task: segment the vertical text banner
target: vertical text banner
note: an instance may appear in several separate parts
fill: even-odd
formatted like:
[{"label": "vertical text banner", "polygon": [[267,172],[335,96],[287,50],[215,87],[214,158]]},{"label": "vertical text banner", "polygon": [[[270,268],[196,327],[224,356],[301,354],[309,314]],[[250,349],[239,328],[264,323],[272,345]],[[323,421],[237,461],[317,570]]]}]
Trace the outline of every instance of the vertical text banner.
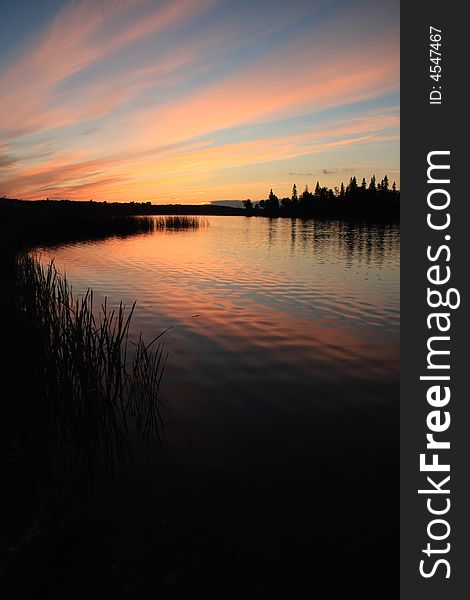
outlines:
[{"label": "vertical text banner", "polygon": [[434,599],[459,600],[470,597],[470,393],[470,316],[468,309],[470,270],[470,165],[465,164],[470,153],[464,145],[470,129],[466,97],[469,77],[467,42],[468,25],[461,2],[432,0],[425,2],[402,2],[401,7],[401,408],[401,600]]}]

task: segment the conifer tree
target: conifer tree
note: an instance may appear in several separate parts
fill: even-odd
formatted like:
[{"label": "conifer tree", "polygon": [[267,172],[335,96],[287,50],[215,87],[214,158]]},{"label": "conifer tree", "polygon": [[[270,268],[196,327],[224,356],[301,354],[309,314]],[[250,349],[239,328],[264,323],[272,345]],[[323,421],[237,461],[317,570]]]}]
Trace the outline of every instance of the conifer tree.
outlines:
[{"label": "conifer tree", "polygon": [[298,199],[298,196],[296,184],[294,183],[292,190],[292,196],[291,198],[293,202],[297,203]]}]

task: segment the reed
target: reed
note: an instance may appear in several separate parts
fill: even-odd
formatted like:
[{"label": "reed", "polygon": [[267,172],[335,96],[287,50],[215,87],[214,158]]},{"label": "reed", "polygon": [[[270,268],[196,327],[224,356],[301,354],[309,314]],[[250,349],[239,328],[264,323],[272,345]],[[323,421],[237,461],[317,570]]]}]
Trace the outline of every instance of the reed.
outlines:
[{"label": "reed", "polygon": [[162,216],[154,218],[155,228],[156,230],[160,230],[164,229],[171,230],[194,229],[202,227],[206,227],[209,225],[209,221],[204,218],[200,218],[192,216]]},{"label": "reed", "polygon": [[160,384],[166,361],[163,345],[158,335],[150,344],[145,344],[141,336],[133,345],[129,339],[129,328],[135,304],[128,309],[121,303],[116,309],[109,307],[106,301],[96,310],[92,290],[80,298],[74,296],[66,278],[59,274],[53,264],[43,268],[35,256],[21,255],[15,259],[14,276],[9,292],[13,300],[10,304],[9,327],[10,363],[7,386],[15,393],[3,407],[5,432],[14,438],[14,445],[30,456],[41,478],[47,477],[49,486],[57,489],[67,478],[91,477],[98,466],[113,469],[117,461],[124,462],[129,458],[128,430],[133,425],[142,436],[160,440],[163,424],[159,409]]},{"label": "reed", "polygon": [[2,493],[0,499],[0,578],[42,533],[50,529],[68,500],[91,488],[98,472],[105,470],[113,472],[118,464],[125,464],[131,459],[130,434],[134,430],[143,438],[162,442],[163,422],[160,412],[160,387],[167,357],[159,334],[147,345],[140,335],[136,342],[130,340],[129,330],[135,304],[127,309],[121,302],[117,308],[110,308],[106,301],[99,307],[95,306],[91,289],[82,297],[76,297],[67,281],[51,263],[44,268],[33,254],[22,254],[0,262],[2,290],[0,297],[0,322],[3,350],[0,371],[3,392],[0,407],[0,470]]},{"label": "reed", "polygon": [[144,216],[115,215],[91,211],[87,212],[84,208],[77,210],[73,205],[67,210],[63,207],[34,205],[28,206],[4,205],[0,204],[0,244],[18,252],[40,246],[50,246],[77,241],[100,240],[113,236],[122,238],[137,235],[154,233],[154,221],[152,217]]}]

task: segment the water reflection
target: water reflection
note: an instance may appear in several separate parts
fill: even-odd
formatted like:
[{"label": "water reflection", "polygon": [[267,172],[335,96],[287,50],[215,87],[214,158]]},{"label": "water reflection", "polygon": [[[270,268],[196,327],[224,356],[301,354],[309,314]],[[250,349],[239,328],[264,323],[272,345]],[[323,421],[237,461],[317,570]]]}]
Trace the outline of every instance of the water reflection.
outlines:
[{"label": "water reflection", "polygon": [[[398,243],[398,228],[392,225],[364,223],[320,221],[314,222],[306,220],[300,220],[292,219],[290,233],[290,241],[291,253],[295,254],[297,246],[301,244],[303,251],[310,249],[318,253],[325,252],[332,252],[336,246],[339,256],[344,256],[349,268],[353,265],[353,261],[364,257],[367,263],[372,263],[378,267],[382,264],[386,253],[388,258],[397,259]],[[275,234],[270,231],[269,240],[273,239]]]},{"label": "water reflection", "polygon": [[[161,387],[168,409],[164,414],[168,452],[136,450],[134,469],[113,481],[103,480],[97,500],[81,518],[79,528],[88,530],[89,547],[96,549],[92,570],[107,556],[104,570],[115,564],[130,567],[144,581],[154,577],[154,571],[187,573],[186,597],[218,580],[225,582],[214,597],[226,597],[227,582],[242,581],[244,591],[270,580],[278,593],[278,579],[287,581],[285,597],[291,597],[294,583],[308,577],[307,588],[318,582],[334,587],[339,567],[350,587],[363,590],[363,564],[380,580],[393,581],[398,529],[396,483],[398,479],[399,275],[399,232],[398,227],[281,219],[212,217],[209,228],[68,245],[43,254],[43,261],[54,255],[58,267],[65,270],[78,293],[93,286],[97,297],[138,302],[133,325],[135,335],[141,329],[148,338],[170,326],[165,338],[170,357]],[[389,561],[376,549],[385,547]],[[391,584],[390,598],[397,594]]]},{"label": "water reflection", "polygon": [[[318,415],[346,413],[380,407],[396,411],[399,361],[399,231],[397,227],[339,222],[229,217],[210,217],[210,226],[196,231],[162,232],[147,236],[68,245],[53,251],[57,266],[65,270],[76,291],[81,292],[92,286],[98,298],[106,296],[112,300],[138,301],[134,324],[134,335],[141,329],[148,338],[171,326],[165,337],[170,356],[164,383],[165,398],[172,410],[168,430],[172,445],[183,453],[205,453],[205,460],[214,460],[214,447],[225,447],[228,454],[237,454],[250,438],[233,424],[249,422],[256,440],[281,439],[293,449],[299,445],[299,430],[307,437],[309,423],[317,429]],[[281,426],[282,418],[295,419],[289,436]],[[43,261],[52,255],[44,251]]]}]

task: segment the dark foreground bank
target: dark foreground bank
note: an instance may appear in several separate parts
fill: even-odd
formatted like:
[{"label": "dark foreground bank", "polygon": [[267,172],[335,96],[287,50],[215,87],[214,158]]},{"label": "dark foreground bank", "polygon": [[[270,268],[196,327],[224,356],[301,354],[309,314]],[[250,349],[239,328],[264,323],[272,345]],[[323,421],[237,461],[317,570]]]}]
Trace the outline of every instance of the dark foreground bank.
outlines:
[{"label": "dark foreground bank", "polygon": [[2,486],[0,505],[0,577],[2,582],[14,587],[21,577],[30,575],[27,565],[51,551],[51,540],[61,532],[63,513],[76,498],[91,493],[97,478],[129,461],[129,426],[144,438],[159,439],[161,424],[159,401],[159,388],[165,361],[162,346],[155,340],[145,343],[140,337],[130,349],[128,336],[133,307],[126,309],[122,304],[113,310],[105,304],[100,308],[94,307],[92,291],[82,298],[75,298],[66,280],[52,265],[44,269],[33,255],[4,253],[0,263],[2,293],[0,297],[0,325],[2,333],[2,356],[0,371],[3,390],[0,412],[0,470]]},{"label": "dark foreground bank", "polygon": [[[378,404],[363,403],[354,379],[334,383],[345,410],[324,411],[312,401],[316,417],[303,422],[272,410],[271,404],[280,398],[263,397],[248,416],[226,402],[225,391],[214,378],[213,385],[221,400],[215,420],[225,439],[203,451],[204,442],[197,444],[197,432],[177,423],[183,435],[196,438],[192,453],[177,452],[170,444],[163,452],[155,445],[145,445],[131,426],[127,435],[133,461],[124,466],[116,461],[114,475],[101,469],[89,491],[72,494],[52,512],[51,534],[41,539],[10,572],[8,598],[94,598],[283,598],[326,597],[397,598],[398,495],[396,491],[398,444],[398,415]],[[287,406],[296,401],[295,388],[280,399]],[[164,423],[174,418],[171,405],[162,414]],[[31,470],[36,444],[23,464]],[[25,346],[19,346],[15,361],[23,356]],[[9,521],[17,507],[3,512]],[[398,381],[389,395],[398,396]],[[14,406],[17,395],[9,395]]]}]

